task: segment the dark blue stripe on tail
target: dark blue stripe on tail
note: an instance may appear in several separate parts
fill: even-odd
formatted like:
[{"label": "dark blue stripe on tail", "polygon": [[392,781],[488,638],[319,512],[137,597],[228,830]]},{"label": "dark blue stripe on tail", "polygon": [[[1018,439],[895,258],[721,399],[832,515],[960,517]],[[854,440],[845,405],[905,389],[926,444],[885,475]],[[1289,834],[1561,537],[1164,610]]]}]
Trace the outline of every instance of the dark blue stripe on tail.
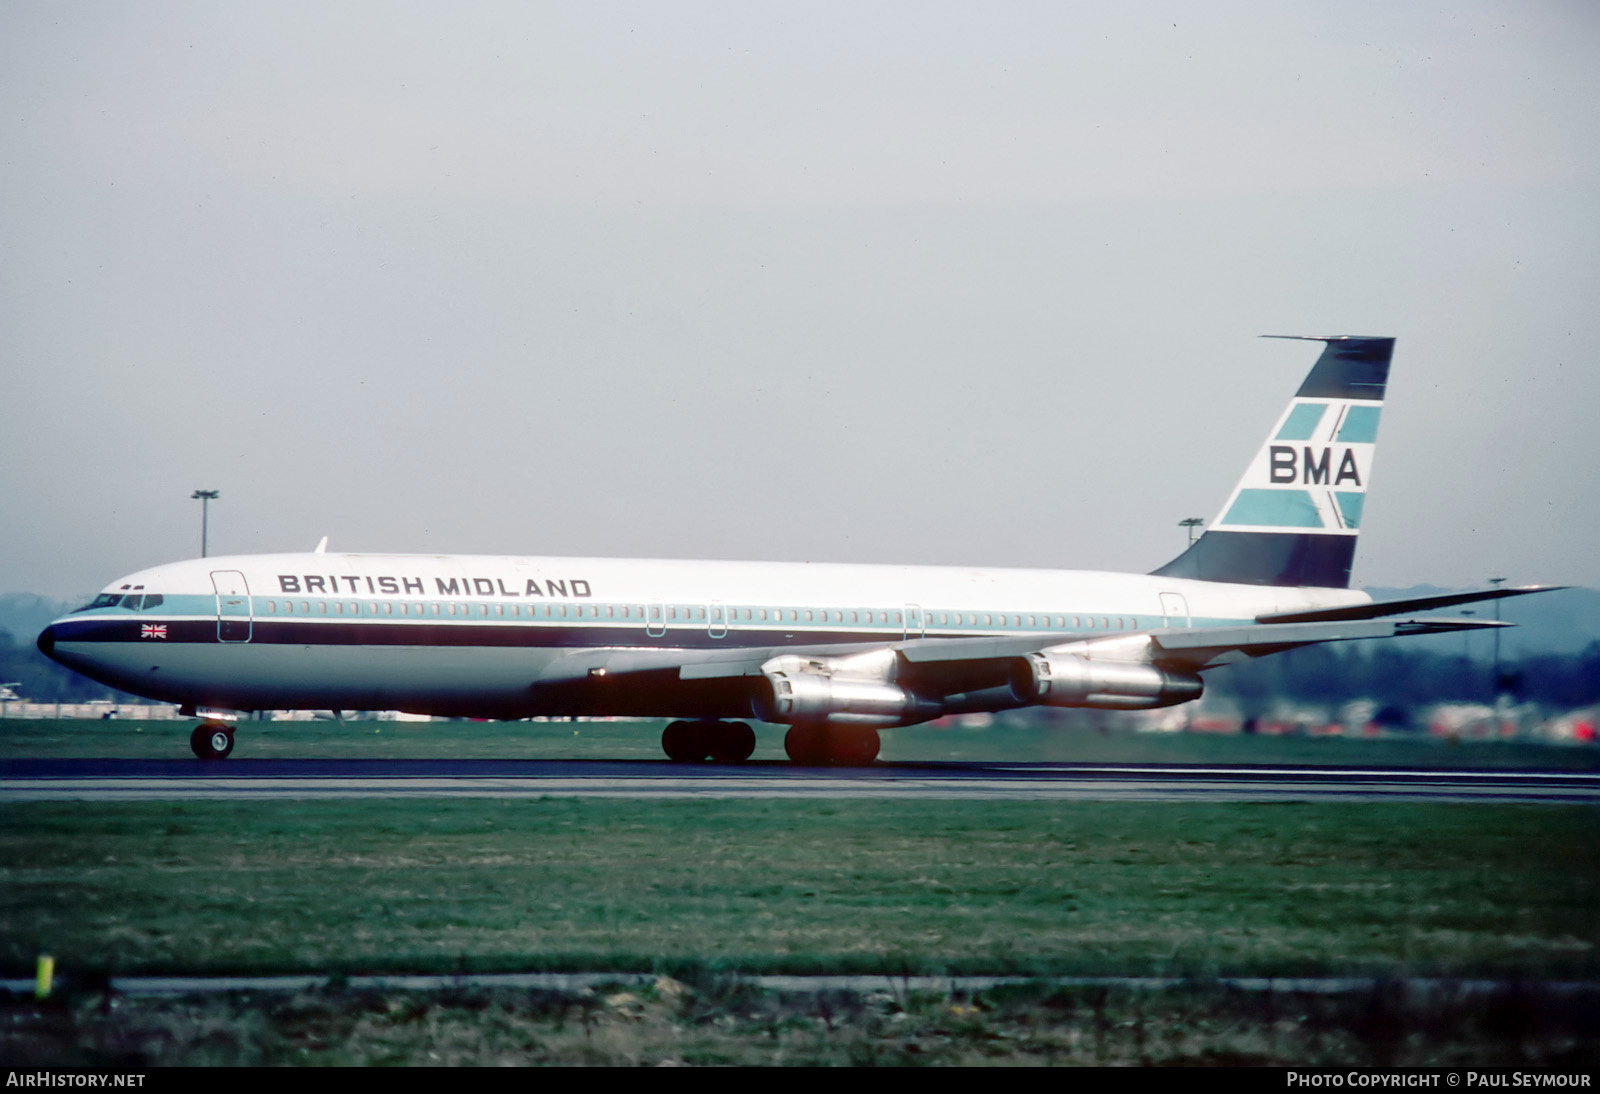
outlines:
[{"label": "dark blue stripe on tail", "polygon": [[1326,342],[1326,347],[1295,396],[1302,398],[1329,398],[1383,400],[1395,338],[1351,337],[1319,339]]},{"label": "dark blue stripe on tail", "polygon": [[1356,544],[1356,536],[1322,534],[1207,531],[1177,559],[1154,571],[1153,575],[1242,584],[1297,587],[1348,588]]}]

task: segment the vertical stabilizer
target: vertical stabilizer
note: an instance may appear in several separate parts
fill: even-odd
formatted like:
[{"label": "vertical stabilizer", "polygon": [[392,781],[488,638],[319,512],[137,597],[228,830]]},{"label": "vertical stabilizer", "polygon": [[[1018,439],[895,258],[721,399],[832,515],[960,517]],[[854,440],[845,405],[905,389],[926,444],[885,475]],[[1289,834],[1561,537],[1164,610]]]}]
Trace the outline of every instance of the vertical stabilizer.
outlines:
[{"label": "vertical stabilizer", "polygon": [[1326,347],[1209,528],[1185,553],[1153,573],[1165,576],[1258,585],[1348,587],[1371,467],[1394,338],[1339,336],[1305,339],[1324,342]]}]

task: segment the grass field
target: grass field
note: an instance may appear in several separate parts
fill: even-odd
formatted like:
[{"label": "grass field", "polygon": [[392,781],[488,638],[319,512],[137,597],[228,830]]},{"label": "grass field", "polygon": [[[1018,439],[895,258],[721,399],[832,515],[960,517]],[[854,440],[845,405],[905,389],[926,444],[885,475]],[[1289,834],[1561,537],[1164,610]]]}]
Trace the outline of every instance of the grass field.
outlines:
[{"label": "grass field", "polygon": [[585,970],[1048,973],[1155,975],[1418,975],[1571,978],[1600,976],[1600,829],[1594,809],[1543,806],[792,801],[642,802],[594,799],[14,804],[0,811],[0,968],[26,976],[38,952],[52,952],[64,970],[175,972]]},{"label": "grass field", "polygon": [[[66,983],[90,984],[106,974],[584,970],[653,971],[668,977],[659,992],[619,990],[576,998],[480,993],[118,1002],[71,992],[57,1004],[8,1003],[0,1060],[186,1062],[1216,1062],[1593,1062],[1600,1029],[1592,996],[1580,1007],[1544,995],[1540,982],[1600,978],[1600,814],[1580,807],[1405,804],[1225,804],[543,799],[20,804],[0,806],[0,972],[27,977],[39,952],[53,953]],[[1586,753],[1495,745],[1013,732],[928,735],[923,756],[1166,762],[1297,762],[1566,766]],[[726,972],[836,972],[1181,975],[1203,985],[1225,975],[1374,977],[1373,994],[1353,999],[1238,999],[1220,988],[1159,995],[1048,989],[956,999],[752,998],[718,980]],[[570,755],[654,758],[655,733],[620,724],[522,726],[277,724],[239,746],[280,755]],[[188,723],[19,727],[0,724],[5,757],[56,752],[182,756]],[[1496,978],[1514,985],[1497,997],[1411,999],[1382,986],[1405,976]]]}]

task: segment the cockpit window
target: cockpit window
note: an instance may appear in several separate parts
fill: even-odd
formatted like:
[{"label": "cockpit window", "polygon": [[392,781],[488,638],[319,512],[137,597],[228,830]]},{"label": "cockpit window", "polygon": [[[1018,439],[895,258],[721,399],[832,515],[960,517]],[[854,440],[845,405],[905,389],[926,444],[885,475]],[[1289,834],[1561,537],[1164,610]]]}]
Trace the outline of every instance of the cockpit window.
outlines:
[{"label": "cockpit window", "polygon": [[145,594],[142,610],[149,610],[161,605],[164,597],[160,594]]},{"label": "cockpit window", "polygon": [[[122,594],[108,593],[102,593],[91,603],[76,610],[81,612],[94,609],[116,607],[123,599]],[[129,599],[138,600],[137,596]]]}]

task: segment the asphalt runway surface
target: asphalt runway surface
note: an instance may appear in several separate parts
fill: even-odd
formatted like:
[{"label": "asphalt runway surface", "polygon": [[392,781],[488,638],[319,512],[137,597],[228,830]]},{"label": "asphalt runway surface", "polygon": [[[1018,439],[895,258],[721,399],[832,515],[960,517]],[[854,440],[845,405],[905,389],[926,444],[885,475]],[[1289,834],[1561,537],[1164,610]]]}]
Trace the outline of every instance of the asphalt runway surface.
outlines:
[{"label": "asphalt runway surface", "polygon": [[863,768],[808,768],[775,761],[725,765],[637,761],[541,760],[230,759],[226,761],[101,759],[0,760],[0,802],[399,797],[603,797],[650,799],[793,798],[886,798],[1215,802],[1266,801],[1421,801],[1600,805],[1600,773],[1535,771],[1261,766],[1102,765],[1047,763],[879,763]]}]

